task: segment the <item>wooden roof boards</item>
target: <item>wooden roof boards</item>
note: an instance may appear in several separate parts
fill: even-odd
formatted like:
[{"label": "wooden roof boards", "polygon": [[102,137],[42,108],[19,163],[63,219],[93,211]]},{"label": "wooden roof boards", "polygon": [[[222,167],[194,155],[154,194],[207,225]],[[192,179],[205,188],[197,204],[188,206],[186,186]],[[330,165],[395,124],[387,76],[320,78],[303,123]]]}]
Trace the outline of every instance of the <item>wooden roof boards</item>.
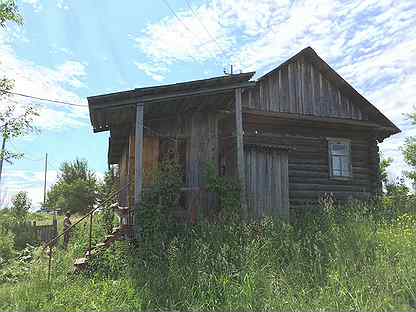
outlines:
[{"label": "wooden roof boards", "polygon": [[344,94],[350,98],[358,107],[366,112],[376,124],[385,130],[388,130],[389,135],[399,133],[400,129],[365,98],[353,87],[345,80],[314,51],[311,47],[307,47],[299,52],[277,67],[264,75],[257,80],[259,82],[263,81],[279,71],[284,69],[289,65],[294,63],[303,58],[307,62],[308,62],[318,69],[321,74]]},{"label": "wooden roof boards", "polygon": [[151,87],[141,88],[120,92],[88,97],[90,117],[94,132],[106,131],[109,130],[112,124],[120,124],[134,119],[133,111],[135,106],[139,101],[145,104],[144,114],[146,119],[146,115],[161,115],[176,112],[179,106],[186,104],[192,104],[197,105],[198,102],[207,102],[207,97],[222,94],[225,96],[233,94],[235,88],[249,86],[253,84],[250,80],[255,72],[250,72],[201,80]]}]

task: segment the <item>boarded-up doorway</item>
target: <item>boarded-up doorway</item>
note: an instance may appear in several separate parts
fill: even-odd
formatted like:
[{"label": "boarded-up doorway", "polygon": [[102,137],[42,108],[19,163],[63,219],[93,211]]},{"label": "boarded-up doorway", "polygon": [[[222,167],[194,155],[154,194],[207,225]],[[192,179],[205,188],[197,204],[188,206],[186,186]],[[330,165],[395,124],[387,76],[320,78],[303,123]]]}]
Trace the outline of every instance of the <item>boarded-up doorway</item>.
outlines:
[{"label": "boarded-up doorway", "polygon": [[247,145],[244,152],[245,156],[245,168],[247,200],[250,216],[254,218],[261,218],[265,216],[277,216],[288,219],[289,215],[289,192],[288,169],[288,154],[286,150],[282,150],[271,146],[255,145]]}]

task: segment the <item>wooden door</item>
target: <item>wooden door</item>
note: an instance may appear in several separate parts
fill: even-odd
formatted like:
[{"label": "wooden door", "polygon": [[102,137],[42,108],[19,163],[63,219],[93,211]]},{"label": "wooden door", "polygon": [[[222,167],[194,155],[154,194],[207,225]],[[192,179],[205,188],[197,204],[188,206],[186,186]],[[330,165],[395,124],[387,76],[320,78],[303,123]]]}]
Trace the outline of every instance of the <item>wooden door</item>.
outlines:
[{"label": "wooden door", "polygon": [[265,216],[277,216],[288,219],[289,215],[289,196],[288,163],[288,156],[287,151],[271,148],[266,148],[254,146],[245,148],[245,168],[247,200],[250,216],[254,218],[261,218]]}]

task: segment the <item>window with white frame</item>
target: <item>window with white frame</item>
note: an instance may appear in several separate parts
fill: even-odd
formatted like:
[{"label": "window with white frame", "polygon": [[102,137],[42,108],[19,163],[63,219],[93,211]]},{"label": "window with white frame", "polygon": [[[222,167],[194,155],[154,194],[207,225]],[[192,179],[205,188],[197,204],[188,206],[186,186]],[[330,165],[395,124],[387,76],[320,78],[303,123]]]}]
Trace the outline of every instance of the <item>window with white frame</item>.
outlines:
[{"label": "window with white frame", "polygon": [[348,178],[352,176],[351,159],[351,145],[349,140],[341,139],[328,139],[329,164],[330,170],[330,176],[334,178]]}]

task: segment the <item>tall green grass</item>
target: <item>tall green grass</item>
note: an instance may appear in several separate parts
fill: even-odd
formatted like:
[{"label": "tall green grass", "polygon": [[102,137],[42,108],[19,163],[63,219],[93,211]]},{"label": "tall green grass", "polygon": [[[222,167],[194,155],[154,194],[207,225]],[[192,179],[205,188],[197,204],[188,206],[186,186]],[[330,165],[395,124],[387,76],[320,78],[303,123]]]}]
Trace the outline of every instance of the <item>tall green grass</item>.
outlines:
[{"label": "tall green grass", "polygon": [[81,254],[87,243],[81,230],[74,235],[72,246],[67,253],[60,251],[55,254],[53,265],[53,282],[49,286],[46,280],[46,259],[41,257],[32,264],[28,273],[19,282],[0,285],[0,311],[128,311],[151,310],[211,310],[342,311],[407,311],[416,309],[416,216],[409,214],[381,214],[372,207],[357,203],[342,207],[325,206],[291,224],[270,219],[244,224],[233,223],[223,224],[200,224],[192,226],[178,226],[170,230],[169,240],[156,240],[150,244],[121,242],[94,262],[92,272],[82,275],[72,275],[72,258]]}]

